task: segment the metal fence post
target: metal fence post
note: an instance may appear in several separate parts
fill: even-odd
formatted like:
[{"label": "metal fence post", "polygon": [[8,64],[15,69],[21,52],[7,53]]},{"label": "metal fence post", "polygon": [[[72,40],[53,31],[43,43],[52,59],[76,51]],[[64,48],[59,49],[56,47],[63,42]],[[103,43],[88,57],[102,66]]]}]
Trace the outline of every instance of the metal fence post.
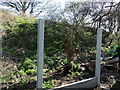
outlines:
[{"label": "metal fence post", "polygon": [[44,50],[44,20],[43,19],[39,19],[38,22],[38,37],[37,44],[37,48],[38,52],[37,50],[38,54],[38,58],[37,65],[38,63],[37,70],[37,89],[41,89],[42,88],[43,80],[43,64]]},{"label": "metal fence post", "polygon": [[96,63],[95,76],[97,79],[97,84],[99,87],[100,83],[100,75],[101,69],[100,65],[101,59],[101,51],[102,37],[102,29],[99,28],[97,31],[97,45],[96,50],[97,48],[96,55]]}]

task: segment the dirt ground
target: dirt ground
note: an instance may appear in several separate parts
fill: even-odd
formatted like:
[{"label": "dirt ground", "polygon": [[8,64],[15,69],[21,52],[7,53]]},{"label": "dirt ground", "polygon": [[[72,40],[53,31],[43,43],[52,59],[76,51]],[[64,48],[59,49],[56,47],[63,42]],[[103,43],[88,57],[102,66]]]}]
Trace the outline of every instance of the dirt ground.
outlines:
[{"label": "dirt ground", "polygon": [[[116,80],[120,78],[120,72],[117,71],[116,66],[111,66],[113,65],[106,67],[104,67],[104,71],[103,69],[101,76],[101,80],[100,87],[98,87],[92,90],[120,90],[120,81]],[[2,65],[3,71],[2,69],[3,74],[2,72],[3,75],[4,71],[6,71],[6,69],[11,69],[16,70],[17,68],[16,64],[8,60],[4,61],[2,61]],[[80,81],[80,79],[73,79],[72,77],[71,81],[69,78],[69,80],[65,80],[65,78],[62,79],[62,77],[59,81],[60,85],[66,84],[78,81]],[[33,86],[31,87],[35,89],[29,89],[31,90],[35,90],[36,84],[36,82],[32,83],[31,83],[25,86]],[[20,87],[18,85],[15,85],[16,88],[17,86]],[[11,88],[10,90],[15,90]],[[26,88],[28,87],[23,87]],[[0,76],[1,78],[1,74]]]},{"label": "dirt ground", "polygon": [[101,78],[100,88],[104,90],[120,90],[120,72],[118,72],[116,67],[110,66],[112,67],[108,67],[107,69],[104,69],[106,70],[102,73]]}]

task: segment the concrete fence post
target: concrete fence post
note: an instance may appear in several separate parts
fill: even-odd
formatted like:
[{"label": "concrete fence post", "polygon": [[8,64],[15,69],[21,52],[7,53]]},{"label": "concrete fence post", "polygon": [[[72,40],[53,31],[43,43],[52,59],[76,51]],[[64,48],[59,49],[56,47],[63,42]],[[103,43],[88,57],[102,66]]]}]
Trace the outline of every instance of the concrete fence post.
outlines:
[{"label": "concrete fence post", "polygon": [[97,31],[97,43],[96,50],[97,48],[96,53],[96,65],[95,72],[95,76],[97,80],[97,86],[101,85],[100,84],[100,77],[101,69],[100,65],[101,59],[101,51],[102,37],[102,29],[99,28]]},{"label": "concrete fence post", "polygon": [[38,54],[38,58],[37,65],[38,63],[37,70],[37,89],[41,89],[42,88],[43,80],[43,64],[44,50],[44,20],[42,19],[38,19],[38,37],[37,44],[37,48],[38,52],[37,50]]}]

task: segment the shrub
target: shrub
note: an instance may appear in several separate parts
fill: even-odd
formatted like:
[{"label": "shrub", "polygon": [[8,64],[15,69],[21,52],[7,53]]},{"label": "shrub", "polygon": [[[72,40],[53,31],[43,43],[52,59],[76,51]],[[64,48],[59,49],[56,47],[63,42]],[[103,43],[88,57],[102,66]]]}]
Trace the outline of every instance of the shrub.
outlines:
[{"label": "shrub", "polygon": [[22,67],[26,69],[24,70],[32,69],[36,69],[37,68],[35,64],[30,58],[26,58],[26,61],[24,62]]},{"label": "shrub", "polygon": [[36,75],[37,71],[38,70],[32,69],[28,69],[27,71],[26,69],[26,74],[29,75]]},{"label": "shrub", "polygon": [[26,73],[22,70],[20,70],[16,73],[22,75],[26,75]]},{"label": "shrub", "polygon": [[44,82],[42,88],[49,89],[49,88],[53,88],[55,85],[55,80],[51,80]]}]

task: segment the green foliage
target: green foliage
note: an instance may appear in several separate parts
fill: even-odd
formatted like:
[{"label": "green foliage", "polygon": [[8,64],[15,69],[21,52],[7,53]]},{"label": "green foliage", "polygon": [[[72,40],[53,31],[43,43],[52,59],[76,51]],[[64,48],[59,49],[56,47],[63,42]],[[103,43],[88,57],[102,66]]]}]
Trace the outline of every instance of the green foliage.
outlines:
[{"label": "green foliage", "polygon": [[29,58],[26,58],[25,62],[24,62],[22,67],[26,70],[31,69],[36,69],[36,66],[34,62],[32,62],[34,61]]},{"label": "green foliage", "polygon": [[[3,36],[3,49],[4,53],[11,54],[9,55],[15,56],[16,60],[18,60],[18,66],[19,70],[14,72],[15,77],[16,75],[16,79],[14,79],[14,82],[17,78],[18,79],[20,84],[22,85],[26,83],[30,80],[28,77],[31,76],[31,77],[36,75],[37,71],[37,64],[33,61],[37,59],[37,23],[35,19],[29,19],[17,18],[16,17],[15,22],[12,26],[12,29],[11,26],[9,26],[6,28],[4,29],[8,29],[10,30],[6,30],[7,34],[8,35]],[[45,60],[45,68],[48,68],[43,70],[44,74],[49,71],[48,69],[49,69],[53,72],[55,69],[54,68],[55,68],[61,65],[61,63],[66,63],[67,59],[63,58],[57,56],[57,54],[62,52],[64,51],[63,44],[64,38],[60,33],[60,27],[58,31],[58,27],[54,22],[53,24],[49,24],[45,25],[45,55],[50,56],[49,58]],[[43,87],[50,88],[48,87],[52,88],[54,85],[53,86],[53,81],[47,81],[49,82],[45,82],[45,86]],[[7,74],[3,77],[4,82],[10,81],[9,75],[8,77]],[[53,25],[54,27],[50,26]],[[50,21],[49,23],[51,23]],[[53,67],[54,65],[55,67]]]},{"label": "green foliage", "polygon": [[107,63],[105,61],[101,61],[101,64],[105,65]]},{"label": "green foliage", "polygon": [[73,72],[75,70],[76,71],[80,70],[81,66],[81,64],[76,61],[71,61]]},{"label": "green foliage", "polygon": [[17,73],[17,74],[22,75],[26,75],[26,74],[23,70],[19,70]]},{"label": "green foliage", "polygon": [[109,50],[109,49],[105,47],[101,47],[102,51],[104,52],[108,52]]},{"label": "green foliage", "polygon": [[[67,62],[67,61],[66,57],[62,57],[58,56],[59,57],[46,57],[44,60],[44,65],[45,63],[44,68],[46,68],[50,70],[56,68],[57,68],[66,64]],[[54,66],[54,67],[53,68],[53,66]]]},{"label": "green foliage", "polygon": [[83,72],[85,73],[81,73],[81,76],[86,76],[90,74],[87,72]]},{"label": "green foliage", "polygon": [[37,68],[35,63],[33,62],[34,61],[29,58],[25,58],[27,59],[22,63],[17,64],[19,65],[20,69],[16,71],[7,71],[7,73],[3,74],[2,79],[3,84],[7,83],[10,84],[17,82],[16,81],[21,85],[23,85],[27,83],[32,80],[33,81],[37,81],[34,79],[32,79],[32,76],[35,76],[37,72],[37,69],[35,68]]},{"label": "green foliage", "polygon": [[81,72],[75,71],[77,72],[71,72],[71,74],[67,74],[67,76],[72,77],[77,77],[81,75]]},{"label": "green foliage", "polygon": [[8,83],[15,82],[15,81],[17,78],[17,76],[16,76],[14,71],[8,71],[8,73],[3,74],[2,77],[2,83]]},{"label": "green foliage", "polygon": [[55,86],[55,82],[57,81],[54,80],[51,80],[44,82],[42,88],[49,89],[49,88],[53,88]]},{"label": "green foliage", "polygon": [[83,76],[83,73],[85,72],[81,72],[75,71],[76,72],[72,71],[71,70],[71,74],[67,74],[68,77],[79,77]]},{"label": "green foliage", "polygon": [[10,81],[9,76],[8,74],[4,74],[2,77],[2,82],[5,83],[8,81]]},{"label": "green foliage", "polygon": [[28,77],[23,76],[19,83],[20,83],[21,86],[27,83],[28,83]]},{"label": "green foliage", "polygon": [[115,51],[118,47],[118,45],[115,45],[114,48]]},{"label": "green foliage", "polygon": [[105,55],[108,56],[112,56],[117,54],[116,50],[118,46],[119,45],[115,45],[112,49],[109,49],[108,52],[107,50]]},{"label": "green foliage", "polygon": [[15,56],[18,56],[20,59],[21,55],[23,57],[29,57],[33,55],[36,55],[37,43],[37,24],[35,19],[31,20],[33,19],[26,19],[18,18],[20,19],[16,19],[16,23],[12,26],[15,26],[9,30],[9,33],[8,31],[7,36],[3,36],[3,45],[4,51],[8,52],[5,50],[11,50],[11,52],[9,52]]},{"label": "green foliage", "polygon": [[110,34],[110,38],[108,39],[113,39],[111,45],[109,46],[114,47],[114,50],[116,46],[117,48],[117,46],[120,42],[120,37],[119,33],[116,32],[115,34]]},{"label": "green foliage", "polygon": [[[20,79],[19,83],[22,84],[28,83],[31,79],[28,78],[32,78],[30,77],[35,76],[37,72],[37,65],[35,61],[36,59],[37,61],[37,21],[34,19],[27,19],[17,18],[15,22],[17,22],[12,26],[13,27],[9,26],[5,28],[10,30],[6,30],[8,35],[4,36],[3,37],[3,52],[16,56],[16,60],[20,60],[17,62],[19,70],[11,74],[12,75],[15,77],[11,78],[10,79],[10,74],[3,74],[3,79],[4,84],[5,82],[17,79],[21,78]],[[55,72],[65,65],[67,62],[67,58],[65,54],[65,36],[69,36],[67,37],[72,41],[70,41],[76,49],[76,48],[80,49],[80,52],[78,54],[84,53],[83,56],[88,57],[88,56],[91,57],[90,54],[91,53],[95,53],[96,46],[95,48],[96,42],[96,30],[92,28],[88,27],[85,28],[85,27],[80,26],[78,30],[78,33],[76,33],[74,29],[66,27],[64,23],[54,23],[50,21],[46,21],[45,30],[45,45],[44,52],[45,56],[44,57],[44,64],[43,75],[46,76],[50,73],[50,74]],[[80,71],[81,65],[79,62],[74,60],[74,61],[71,62],[72,68],[70,71],[71,74],[66,75],[69,77],[73,77],[86,76],[90,74],[87,72]],[[56,85],[56,81],[51,78],[47,78],[45,82],[44,80],[43,88],[52,88]],[[108,48],[102,47],[103,52],[105,52],[109,51]],[[76,26],[72,25],[70,25],[74,27]],[[80,58],[82,56],[81,54]],[[94,55],[93,55],[94,57],[96,56]]]},{"label": "green foliage", "polygon": [[43,69],[43,75],[45,76],[48,71],[51,71],[48,69]]},{"label": "green foliage", "polygon": [[115,50],[114,49],[110,49],[107,53],[106,51],[106,56],[113,56],[115,54]]},{"label": "green foliage", "polygon": [[57,24],[51,22],[51,23],[45,26],[45,52],[47,56],[55,56],[53,55],[64,51],[64,47],[63,49],[64,43],[64,37],[61,33],[61,29],[62,29],[59,25],[55,25]]},{"label": "green foliage", "polygon": [[[32,59],[32,58],[37,59],[37,55],[36,57],[37,51],[37,21],[34,19],[28,19],[18,18],[17,20],[16,18],[16,23],[14,24],[12,29],[10,30],[9,31],[6,36],[3,36],[3,44],[4,52],[6,52],[12,54],[14,56],[18,56],[18,60],[19,59],[22,57],[26,58],[28,57]],[[64,51],[64,47],[63,46],[64,42],[62,41],[64,41],[64,37],[62,35],[60,31],[61,30],[60,26],[58,30],[58,25],[57,25],[54,23],[47,21],[51,24],[46,25],[48,24],[45,25],[45,55],[50,56],[54,56],[56,54]]]},{"label": "green foliage", "polygon": [[73,68],[77,68],[77,65],[72,61],[71,63],[73,67]]},{"label": "green foliage", "polygon": [[27,75],[36,75],[37,71],[37,65],[33,62],[34,61],[29,58],[25,58],[27,59],[22,63],[24,64],[21,64],[21,70],[17,73],[21,73]]},{"label": "green foliage", "polygon": [[43,69],[43,71],[44,73],[48,71],[50,69]]},{"label": "green foliage", "polygon": [[27,71],[26,69],[26,74],[29,75],[36,75],[37,74],[37,70],[33,69],[28,69]]}]

